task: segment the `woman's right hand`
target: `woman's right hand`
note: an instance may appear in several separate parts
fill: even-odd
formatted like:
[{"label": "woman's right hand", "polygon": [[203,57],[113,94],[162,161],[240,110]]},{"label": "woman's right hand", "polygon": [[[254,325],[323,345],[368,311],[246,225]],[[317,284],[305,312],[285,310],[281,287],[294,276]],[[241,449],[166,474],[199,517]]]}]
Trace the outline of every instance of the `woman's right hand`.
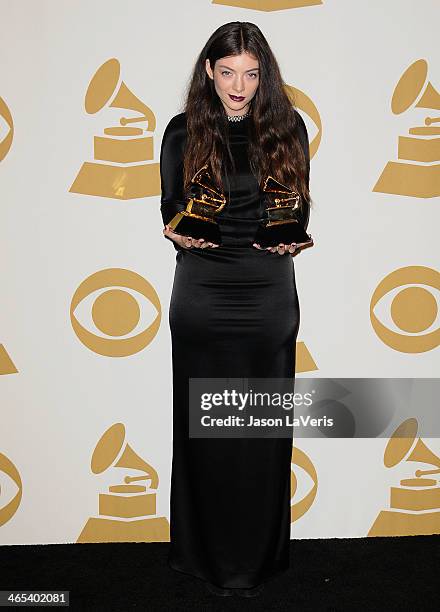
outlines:
[{"label": "woman's right hand", "polygon": [[220,246],[211,242],[205,241],[203,238],[197,239],[188,236],[184,236],[173,231],[169,226],[170,225],[165,225],[163,231],[163,235],[166,236],[175,242],[180,246],[184,248],[190,248],[194,247],[201,248],[211,247],[214,248]]}]

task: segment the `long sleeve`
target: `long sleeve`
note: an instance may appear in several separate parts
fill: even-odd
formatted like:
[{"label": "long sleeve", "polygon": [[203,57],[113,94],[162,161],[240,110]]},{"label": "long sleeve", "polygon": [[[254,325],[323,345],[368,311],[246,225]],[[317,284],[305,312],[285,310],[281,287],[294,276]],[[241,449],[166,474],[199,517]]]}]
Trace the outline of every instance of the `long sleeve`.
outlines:
[{"label": "long sleeve", "polygon": [[[306,183],[309,188],[310,166],[310,159],[309,142],[307,129],[304,121],[300,113],[295,109],[296,116],[298,124],[298,136],[300,140],[305,156],[306,162]],[[308,225],[310,214],[310,204],[306,202],[302,198],[302,211],[300,215],[304,227],[306,230]]]},{"label": "long sleeve", "polygon": [[[186,206],[183,190],[183,156],[186,137],[186,117],[185,113],[180,113],[172,118],[165,129],[161,145],[160,158],[161,202],[160,210],[164,226],[173,218],[176,213],[184,210]],[[183,248],[167,236],[165,237],[172,242],[177,252]]]}]

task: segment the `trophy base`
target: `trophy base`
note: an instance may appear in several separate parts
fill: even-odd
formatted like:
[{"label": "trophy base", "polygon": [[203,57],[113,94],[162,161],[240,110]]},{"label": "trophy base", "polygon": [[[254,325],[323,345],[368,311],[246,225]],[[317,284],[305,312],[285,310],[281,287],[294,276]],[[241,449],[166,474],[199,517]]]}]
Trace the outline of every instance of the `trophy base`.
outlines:
[{"label": "trophy base", "polygon": [[440,511],[425,513],[427,512],[414,513],[416,514],[395,511],[391,510],[382,510],[379,514],[367,535],[371,537],[426,535],[438,534],[440,530],[439,528],[440,522]]},{"label": "trophy base", "polygon": [[149,517],[139,518],[135,520],[124,520],[99,517],[90,517],[77,539],[77,543],[125,542],[166,542],[170,541],[170,527],[168,521],[165,517]]},{"label": "trophy base", "polygon": [[160,194],[160,179],[159,164],[153,163],[141,164],[130,166],[125,165],[117,166],[109,164],[90,162],[84,162],[69,191],[73,193],[124,200],[134,199],[155,196]]},{"label": "trophy base", "polygon": [[181,235],[191,237],[196,239],[203,238],[208,242],[220,245],[221,243],[221,236],[218,224],[214,221],[206,220],[187,214],[183,211],[176,214],[168,224],[173,231]]},{"label": "trophy base", "polygon": [[254,242],[258,244],[263,248],[275,246],[279,244],[303,243],[310,242],[311,239],[301,224],[297,222],[286,222],[272,225],[260,225],[255,236]]},{"label": "trophy base", "polygon": [[373,189],[374,192],[386,193],[413,197],[426,198],[438,197],[440,194],[440,165],[436,164],[428,166],[423,166],[409,163],[389,161],[385,167],[379,179]]}]

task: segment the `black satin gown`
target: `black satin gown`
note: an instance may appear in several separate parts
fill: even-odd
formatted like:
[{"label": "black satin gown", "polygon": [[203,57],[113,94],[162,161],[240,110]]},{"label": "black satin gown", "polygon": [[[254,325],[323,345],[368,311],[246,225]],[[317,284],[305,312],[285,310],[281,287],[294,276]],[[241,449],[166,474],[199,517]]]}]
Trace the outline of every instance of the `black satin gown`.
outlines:
[{"label": "black satin gown", "polygon": [[[222,587],[252,588],[288,569],[290,533],[290,485],[292,438],[188,438],[188,381],[190,377],[293,377],[295,370],[295,345],[300,319],[293,257],[254,248],[253,239],[262,214],[257,180],[250,170],[247,153],[249,117],[241,121],[229,123],[229,142],[238,170],[231,176],[228,203],[220,214],[219,221],[223,244],[217,248],[182,248],[173,242],[176,249],[176,266],[169,310],[172,350],[173,394],[173,447],[170,508],[171,542],[168,563],[171,568],[193,575]],[[182,190],[183,148],[186,135],[186,115],[182,113],[171,120],[165,131],[161,151],[162,198],[161,207],[163,222],[167,223],[184,205]],[[308,159],[308,142],[304,122],[299,118]]]}]

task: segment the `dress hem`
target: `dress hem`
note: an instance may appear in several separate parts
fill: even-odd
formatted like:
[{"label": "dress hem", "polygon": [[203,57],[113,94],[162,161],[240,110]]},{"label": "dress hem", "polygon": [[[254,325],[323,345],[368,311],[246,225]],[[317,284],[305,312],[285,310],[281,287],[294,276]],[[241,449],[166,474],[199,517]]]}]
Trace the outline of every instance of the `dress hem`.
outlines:
[{"label": "dress hem", "polygon": [[275,570],[265,578],[256,583],[248,583],[238,586],[230,586],[227,581],[221,585],[219,582],[213,582],[200,572],[191,568],[188,568],[170,560],[168,556],[167,561],[168,567],[173,570],[186,575],[190,575],[199,579],[207,583],[214,584],[218,587],[222,588],[239,589],[248,589],[257,587],[277,577],[286,572],[290,569],[290,565],[288,564]]}]

